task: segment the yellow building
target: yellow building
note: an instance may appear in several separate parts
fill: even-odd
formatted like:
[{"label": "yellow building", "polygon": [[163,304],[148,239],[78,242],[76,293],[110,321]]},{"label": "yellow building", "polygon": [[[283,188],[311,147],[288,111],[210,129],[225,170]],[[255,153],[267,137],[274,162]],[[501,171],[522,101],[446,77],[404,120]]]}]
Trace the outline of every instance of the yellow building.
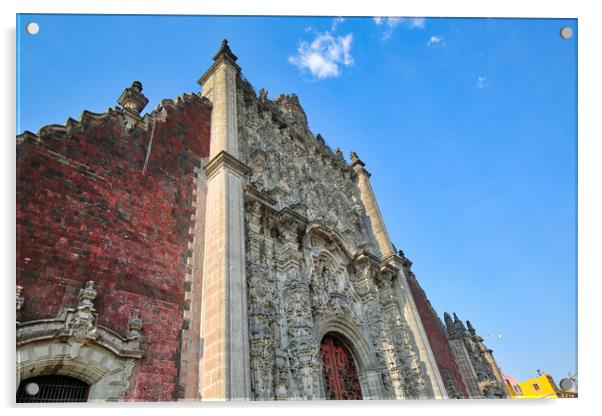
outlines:
[{"label": "yellow building", "polygon": [[521,382],[512,377],[504,375],[505,384],[511,398],[522,399],[545,398],[568,398],[577,397],[577,392],[561,391],[549,374],[541,373],[538,377],[529,379],[526,381]]}]

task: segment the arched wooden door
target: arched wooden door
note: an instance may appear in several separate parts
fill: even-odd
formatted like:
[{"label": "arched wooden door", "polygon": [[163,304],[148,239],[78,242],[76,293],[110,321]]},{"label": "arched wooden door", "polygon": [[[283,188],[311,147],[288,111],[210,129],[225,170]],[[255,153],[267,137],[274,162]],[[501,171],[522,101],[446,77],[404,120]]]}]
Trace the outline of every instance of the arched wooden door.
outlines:
[{"label": "arched wooden door", "polygon": [[321,353],[323,361],[323,370],[326,399],[331,400],[362,400],[361,391],[353,358],[348,350],[338,337],[328,334],[322,339],[321,346]]}]

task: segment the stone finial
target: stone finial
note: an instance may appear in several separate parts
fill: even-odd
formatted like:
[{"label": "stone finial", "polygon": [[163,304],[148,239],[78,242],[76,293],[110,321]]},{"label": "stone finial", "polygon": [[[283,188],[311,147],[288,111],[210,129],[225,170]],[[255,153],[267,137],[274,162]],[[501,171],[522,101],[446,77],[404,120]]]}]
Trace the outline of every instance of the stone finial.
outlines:
[{"label": "stone finial", "polygon": [[259,90],[259,94],[258,96],[259,100],[267,100],[268,91],[264,88],[262,88]]},{"label": "stone finial", "polygon": [[142,85],[143,84],[139,81],[134,81],[131,87],[131,88],[137,92],[141,93],[143,88]]},{"label": "stone finial", "polygon": [[130,340],[138,341],[141,336],[140,332],[142,329],[143,325],[142,321],[140,317],[140,310],[134,310],[128,322],[128,330],[127,339]]},{"label": "stone finial", "polygon": [[344,158],[343,153],[339,147],[337,147],[336,152],[335,152],[337,157],[344,160]]},{"label": "stone finial", "polygon": [[21,310],[23,306],[25,298],[22,296],[23,288],[23,287],[19,285],[17,285],[16,288],[16,310],[17,312]]},{"label": "stone finial", "polygon": [[447,334],[449,339],[457,339],[461,338],[466,332],[463,322],[459,319],[455,313],[453,313],[453,320],[448,313],[444,313],[444,317],[447,329]]},{"label": "stone finial", "polygon": [[455,312],[454,314],[453,312],[454,321],[454,325],[455,329],[458,333],[458,334],[462,334],[466,333],[466,329],[463,321],[459,319]]},{"label": "stone finial", "polygon": [[318,133],[316,137],[316,139],[319,143],[323,145],[325,144],[325,140],[324,139],[320,133]]},{"label": "stone finial", "polygon": [[91,312],[95,312],[94,307],[93,300],[97,297],[97,292],[94,288],[95,281],[87,281],[84,288],[79,290],[79,303],[78,310],[88,310]]},{"label": "stone finial", "polygon": [[118,102],[124,109],[129,111],[137,115],[139,115],[149,101],[142,92],[142,83],[138,81],[134,81],[131,87],[125,89],[119,98]]},{"label": "stone finial", "polygon": [[453,322],[451,317],[448,312],[444,312],[444,320],[448,329],[451,329],[453,325]]},{"label": "stone finial", "polygon": [[470,322],[470,321],[467,320],[466,323],[467,329],[471,336],[476,336],[476,331],[475,329]]},{"label": "stone finial", "polygon": [[370,174],[364,169],[365,165],[365,164],[359,157],[356,152],[352,151],[350,155],[351,159],[351,164],[355,171],[358,172],[362,172],[366,173],[369,178]]},{"label": "stone finial", "polygon": [[231,50],[228,44],[228,43],[227,39],[224,39],[219,49],[213,58],[214,61],[218,61],[221,57],[226,57],[235,62],[237,61],[237,57]]},{"label": "stone finial", "polygon": [[94,288],[94,281],[88,281],[83,289],[79,290],[79,304],[76,311],[71,319],[67,321],[65,329],[66,335],[72,337],[71,343],[73,348],[71,352],[72,356],[76,356],[80,345],[82,345],[90,338],[94,338],[96,331],[96,321],[95,312],[93,301],[98,294]]}]

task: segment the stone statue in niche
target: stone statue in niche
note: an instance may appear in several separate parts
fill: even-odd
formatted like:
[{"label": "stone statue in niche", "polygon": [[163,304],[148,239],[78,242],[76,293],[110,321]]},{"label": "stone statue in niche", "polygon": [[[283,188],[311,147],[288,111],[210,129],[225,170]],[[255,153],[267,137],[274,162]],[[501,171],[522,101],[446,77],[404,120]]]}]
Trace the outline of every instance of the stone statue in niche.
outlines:
[{"label": "stone statue in niche", "polygon": [[324,281],[322,278],[322,271],[324,268],[324,264],[320,258],[317,262],[316,267],[314,271],[311,275],[310,292],[312,295],[312,308],[315,313],[324,313],[327,301],[327,296],[325,288]]},{"label": "stone statue in niche", "polygon": [[288,344],[291,367],[297,386],[302,398],[307,399],[312,399],[314,392],[314,371],[316,351],[316,344],[312,334],[314,325],[310,307],[308,287],[298,283],[293,282],[286,290],[285,298],[288,328],[289,346]]},{"label": "stone statue in niche", "polygon": [[268,317],[260,315],[252,315],[249,319],[249,334],[251,358],[251,370],[253,391],[256,399],[269,400],[274,398],[272,387],[273,387],[273,375],[274,357],[273,340],[271,332],[269,329]]},{"label": "stone statue in niche", "polygon": [[278,348],[275,352],[276,371],[275,388],[275,394],[277,399],[283,400],[288,398],[289,384],[289,365],[288,358],[286,352]]},{"label": "stone statue in niche", "polygon": [[266,162],[267,162],[265,153],[258,151],[253,155],[252,164],[252,170],[250,176],[249,181],[257,190],[262,191],[268,188],[268,184],[267,167]]},{"label": "stone statue in niche", "polygon": [[275,335],[272,330],[272,325],[277,316],[274,289],[262,275],[258,275],[249,279],[249,336],[254,396],[258,399],[265,400],[274,399],[273,384],[274,362],[274,341]]},{"label": "stone statue in niche", "polygon": [[328,294],[335,293],[333,292],[338,292],[338,283],[337,278],[328,265],[324,264],[321,275],[321,279],[324,283]]}]

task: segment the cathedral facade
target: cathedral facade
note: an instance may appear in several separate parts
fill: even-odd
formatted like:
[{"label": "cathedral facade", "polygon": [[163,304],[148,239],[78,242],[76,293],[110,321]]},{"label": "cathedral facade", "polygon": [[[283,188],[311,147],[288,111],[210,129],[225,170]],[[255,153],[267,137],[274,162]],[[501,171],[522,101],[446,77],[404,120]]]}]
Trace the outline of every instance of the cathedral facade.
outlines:
[{"label": "cathedral facade", "polygon": [[63,401],[399,399],[504,397],[504,381],[492,355],[472,328],[446,315],[443,326],[411,270],[411,262],[393,246],[371,186],[369,170],[354,151],[347,160],[339,148],[333,151],[320,136],[309,131],[306,116],[295,93],[269,99],[265,89],[257,93],[242,74],[236,58],[225,40],[199,81],[203,92],[163,101],[153,112],[140,115],[147,102],[139,82],[126,89],[118,100],[121,107],[99,114],[84,112],[80,120],[45,127],[37,134],[25,132],[17,140],[17,401],[60,401],[49,392],[60,382]]}]

